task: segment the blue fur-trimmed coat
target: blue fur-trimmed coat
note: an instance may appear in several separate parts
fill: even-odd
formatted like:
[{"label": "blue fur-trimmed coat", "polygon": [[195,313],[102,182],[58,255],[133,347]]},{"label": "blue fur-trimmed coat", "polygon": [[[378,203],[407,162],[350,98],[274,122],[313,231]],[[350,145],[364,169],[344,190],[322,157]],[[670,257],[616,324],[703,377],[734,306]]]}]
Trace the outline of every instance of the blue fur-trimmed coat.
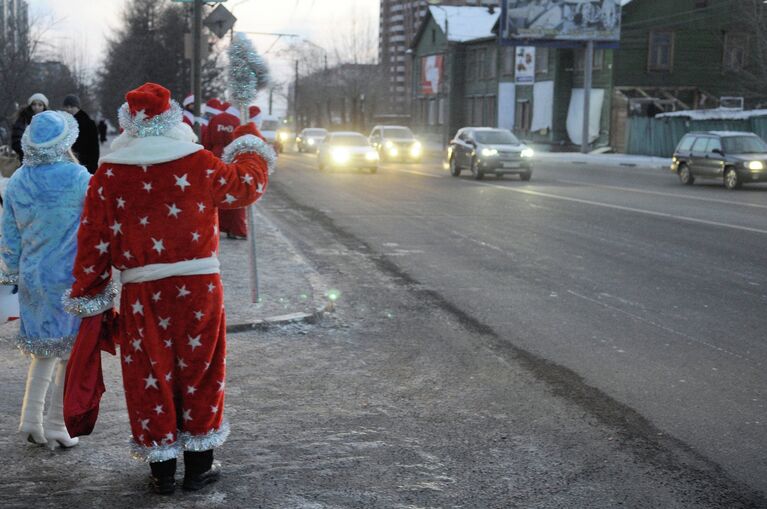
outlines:
[{"label": "blue fur-trimmed coat", "polygon": [[67,161],[31,166],[24,165],[11,176],[4,196],[0,253],[4,283],[13,282],[18,276],[20,315],[20,333],[17,344],[24,353],[42,357],[67,357],[78,332],[81,320],[64,311],[61,296],[74,282],[72,270],[77,249],[77,234],[87,188],[91,176],[83,166]]}]

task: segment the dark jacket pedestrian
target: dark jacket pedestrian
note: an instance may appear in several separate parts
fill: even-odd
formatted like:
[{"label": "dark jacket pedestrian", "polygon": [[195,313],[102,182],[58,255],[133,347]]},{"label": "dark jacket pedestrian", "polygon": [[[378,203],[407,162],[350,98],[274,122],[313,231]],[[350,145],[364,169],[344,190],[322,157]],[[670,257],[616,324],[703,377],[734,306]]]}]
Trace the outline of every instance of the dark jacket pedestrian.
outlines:
[{"label": "dark jacket pedestrian", "polygon": [[11,139],[12,148],[18,156],[20,160],[23,160],[23,152],[21,142],[22,137],[27,127],[30,123],[34,115],[48,109],[49,102],[46,96],[40,93],[35,93],[29,98],[25,107],[18,112],[16,120],[12,128]]},{"label": "dark jacket pedestrian", "polygon": [[64,110],[73,115],[78,122],[79,130],[79,136],[72,149],[81,164],[86,167],[91,174],[95,173],[98,167],[98,162],[100,154],[99,137],[98,129],[95,123],[86,112],[80,109],[80,99],[75,95],[69,95],[64,98],[63,104]]},{"label": "dark jacket pedestrian", "polygon": [[103,144],[107,139],[107,126],[106,122],[103,119],[99,121],[98,125],[98,129],[100,141]]}]

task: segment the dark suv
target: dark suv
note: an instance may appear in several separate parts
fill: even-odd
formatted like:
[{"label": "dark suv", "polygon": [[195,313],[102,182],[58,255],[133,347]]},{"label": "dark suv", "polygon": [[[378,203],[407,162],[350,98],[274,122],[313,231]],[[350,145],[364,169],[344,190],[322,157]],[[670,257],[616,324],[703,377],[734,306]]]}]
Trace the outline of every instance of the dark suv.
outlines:
[{"label": "dark suv", "polygon": [[684,136],[678,145],[672,158],[671,170],[677,174],[684,185],[692,185],[696,178],[711,178],[722,179],[726,188],[732,190],[740,187],[743,183],[767,181],[767,144],[755,134],[747,132],[711,131],[710,132],[690,133]]}]

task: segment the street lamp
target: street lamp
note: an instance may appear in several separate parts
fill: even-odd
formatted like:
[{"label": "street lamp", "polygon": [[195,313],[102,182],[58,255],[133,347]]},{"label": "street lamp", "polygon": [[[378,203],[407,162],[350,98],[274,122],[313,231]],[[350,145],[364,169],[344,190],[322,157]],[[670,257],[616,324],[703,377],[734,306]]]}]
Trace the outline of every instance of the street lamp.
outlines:
[{"label": "street lamp", "polygon": [[[441,0],[428,0],[428,4],[434,7],[441,9],[445,16],[444,28],[446,44],[442,71],[443,71],[442,81],[444,106],[443,104],[443,148],[447,148],[449,141],[450,133],[449,80],[446,71],[447,63],[450,53],[449,28],[449,17],[447,9],[441,4]],[[452,69],[452,61],[451,63],[451,71]]]}]

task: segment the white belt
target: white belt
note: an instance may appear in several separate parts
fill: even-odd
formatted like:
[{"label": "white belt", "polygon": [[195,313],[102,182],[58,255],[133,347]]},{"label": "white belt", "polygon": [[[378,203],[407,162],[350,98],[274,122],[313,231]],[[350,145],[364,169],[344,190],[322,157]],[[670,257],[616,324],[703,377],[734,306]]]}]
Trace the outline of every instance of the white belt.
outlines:
[{"label": "white belt", "polygon": [[195,259],[171,263],[151,264],[139,267],[123,270],[121,273],[121,282],[124,284],[153,281],[170,277],[181,276],[216,274],[220,273],[220,263],[217,257],[211,257],[207,258]]}]

